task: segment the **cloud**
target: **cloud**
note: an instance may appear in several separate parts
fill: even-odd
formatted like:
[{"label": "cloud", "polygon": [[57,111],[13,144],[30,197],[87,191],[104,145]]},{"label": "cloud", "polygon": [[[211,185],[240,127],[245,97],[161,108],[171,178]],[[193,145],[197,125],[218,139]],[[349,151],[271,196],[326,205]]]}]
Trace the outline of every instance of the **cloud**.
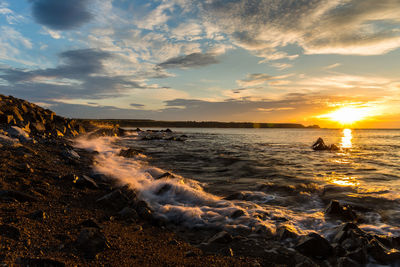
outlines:
[{"label": "cloud", "polygon": [[254,86],[261,85],[269,81],[274,80],[278,80],[287,78],[291,76],[292,75],[273,76],[263,73],[257,73],[255,74],[248,74],[246,78],[247,79],[238,80],[236,81],[239,86],[244,87],[249,87]]},{"label": "cloud", "polygon": [[92,49],[80,49],[76,50],[65,51],[59,55],[61,62],[57,67],[53,68],[28,70],[5,67],[0,68],[0,79],[6,81],[9,85],[0,88],[12,94],[21,95],[24,97],[29,96],[37,100],[52,99],[99,98],[116,97],[131,89],[136,88],[141,89],[146,88],[130,76],[109,75],[104,67],[104,62],[108,59],[112,58],[112,54],[104,51]]},{"label": "cloud", "polygon": [[130,106],[136,108],[144,107],[146,105],[141,104],[131,103]]},{"label": "cloud", "polygon": [[12,10],[8,8],[8,4],[3,2],[1,2],[0,5],[0,15],[6,16],[5,17],[6,19],[9,24],[14,24],[24,20],[23,16],[15,14]]},{"label": "cloud", "polygon": [[239,1],[217,0],[196,1],[195,5],[200,6],[203,11],[203,20],[216,32],[215,27],[218,32],[226,33],[236,45],[251,51],[256,55],[269,60],[274,60],[289,56],[281,49],[290,44],[296,44],[303,48],[306,54],[340,54],[363,55],[377,55],[386,53],[400,47],[400,33],[398,29],[400,25],[400,5],[398,0],[382,0],[378,2],[374,0],[301,0],[297,1],[285,0],[243,0]]},{"label": "cloud", "polygon": [[219,63],[219,61],[216,57],[216,55],[208,53],[192,53],[192,54],[171,58],[162,63],[158,64],[158,67],[165,68],[183,68],[183,69],[187,68],[200,67]]},{"label": "cloud", "polygon": [[22,34],[12,27],[8,26],[1,26],[0,29],[0,60],[9,60],[21,63],[27,65],[35,65],[31,62],[25,57],[21,56],[21,51],[24,50],[29,49],[29,50],[33,48],[33,45],[30,39],[26,38]]},{"label": "cloud", "polygon": [[89,0],[70,0],[66,1],[42,0],[32,0],[32,13],[34,18],[38,23],[48,27],[55,30],[68,30],[76,28],[86,23],[91,20],[93,16],[88,10],[88,4]]}]

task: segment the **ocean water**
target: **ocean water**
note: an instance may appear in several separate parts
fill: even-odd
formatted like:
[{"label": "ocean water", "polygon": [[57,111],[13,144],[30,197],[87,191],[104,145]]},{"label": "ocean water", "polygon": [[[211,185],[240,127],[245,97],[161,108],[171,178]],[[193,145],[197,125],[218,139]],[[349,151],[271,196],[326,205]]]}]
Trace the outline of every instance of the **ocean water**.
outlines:
[{"label": "ocean water", "polygon": [[[331,200],[338,200],[353,207],[359,218],[360,227],[365,230],[381,234],[400,235],[400,130],[366,130],[290,129],[202,129],[181,128],[173,130],[173,136],[187,135],[186,141],[140,140],[151,133],[131,131],[128,136],[120,138],[101,138],[94,140],[78,140],[76,146],[99,151],[94,168],[96,172],[107,174],[120,180],[122,184],[128,184],[137,189],[141,198],[148,202],[157,215],[175,223],[190,227],[217,227],[232,231],[238,230],[257,231],[263,230],[274,233],[279,226],[286,225],[300,234],[315,231],[328,236],[333,227],[341,223],[338,219],[325,217],[324,210]],[[341,151],[313,151],[310,146],[321,136],[327,144],[335,143],[340,147]],[[143,150],[138,156],[129,159],[118,156],[119,151],[130,147]],[[156,179],[168,171],[172,176]]]}]

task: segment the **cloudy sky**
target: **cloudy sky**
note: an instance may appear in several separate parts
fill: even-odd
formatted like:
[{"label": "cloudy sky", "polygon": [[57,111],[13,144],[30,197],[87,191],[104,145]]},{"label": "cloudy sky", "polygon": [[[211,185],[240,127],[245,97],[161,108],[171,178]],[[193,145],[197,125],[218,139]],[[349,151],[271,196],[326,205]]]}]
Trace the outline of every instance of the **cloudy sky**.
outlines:
[{"label": "cloudy sky", "polygon": [[26,99],[53,110],[64,116],[94,118],[140,118],[170,120],[205,120],[271,122],[294,122],[306,125],[317,124],[327,127],[338,126],[325,115],[343,107],[366,110],[366,120],[358,123],[358,127],[400,127],[400,0],[146,0],[0,0],[0,93]]}]

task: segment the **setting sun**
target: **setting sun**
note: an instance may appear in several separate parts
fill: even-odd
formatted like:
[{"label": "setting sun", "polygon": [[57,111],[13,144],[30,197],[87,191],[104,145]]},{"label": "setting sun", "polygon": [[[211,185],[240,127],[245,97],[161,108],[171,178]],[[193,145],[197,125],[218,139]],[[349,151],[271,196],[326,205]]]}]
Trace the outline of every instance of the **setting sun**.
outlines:
[{"label": "setting sun", "polygon": [[363,120],[368,117],[372,115],[371,109],[366,107],[343,107],[341,108],[336,110],[331,113],[325,114],[318,117],[321,118],[325,118],[339,123],[343,125],[350,124]]}]

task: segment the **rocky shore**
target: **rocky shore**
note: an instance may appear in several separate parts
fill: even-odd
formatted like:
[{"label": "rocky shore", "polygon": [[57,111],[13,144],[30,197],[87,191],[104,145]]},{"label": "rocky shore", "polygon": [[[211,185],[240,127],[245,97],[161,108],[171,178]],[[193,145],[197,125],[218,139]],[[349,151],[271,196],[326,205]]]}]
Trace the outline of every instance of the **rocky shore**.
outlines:
[{"label": "rocky shore", "polygon": [[[93,173],[91,166],[95,163],[96,151],[91,152],[73,147],[73,138],[83,135],[93,138],[100,136],[121,136],[125,132],[117,126],[94,125],[88,121],[80,122],[60,117],[50,111],[23,100],[0,95],[0,263],[4,266],[168,266],[346,266],[385,265],[398,266],[400,258],[400,237],[381,236],[366,232],[359,228],[363,218],[357,215],[363,211],[335,200],[328,203],[325,213],[326,219],[341,221],[341,225],[332,230],[330,235],[324,237],[316,233],[302,235],[288,225],[280,228],[273,232],[263,227],[250,230],[238,229],[234,232],[227,232],[223,229],[197,228],[188,229],[161,219],[154,215],[147,203],[138,198],[134,188],[119,184],[110,177]],[[141,137],[145,140],[160,138],[166,141],[184,141],[186,136],[170,138],[159,133],[143,132]],[[134,147],[120,152],[121,157],[130,157],[139,153]],[[238,194],[226,196],[226,200],[245,200],[246,196]],[[243,211],[232,213],[231,218],[243,216]]]}]

